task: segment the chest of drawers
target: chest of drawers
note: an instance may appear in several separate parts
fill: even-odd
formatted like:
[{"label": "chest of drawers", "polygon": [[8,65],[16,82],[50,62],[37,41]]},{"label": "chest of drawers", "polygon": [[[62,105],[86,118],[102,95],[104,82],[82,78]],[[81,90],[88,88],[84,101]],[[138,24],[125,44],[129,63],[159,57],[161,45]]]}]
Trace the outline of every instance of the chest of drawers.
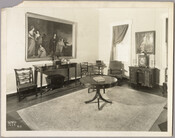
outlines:
[{"label": "chest of drawers", "polygon": [[138,67],[130,66],[129,69],[129,73],[130,83],[132,84],[136,84],[134,85],[140,84],[142,86],[151,87],[151,88],[155,86],[156,82],[156,69],[154,68],[150,68]]}]

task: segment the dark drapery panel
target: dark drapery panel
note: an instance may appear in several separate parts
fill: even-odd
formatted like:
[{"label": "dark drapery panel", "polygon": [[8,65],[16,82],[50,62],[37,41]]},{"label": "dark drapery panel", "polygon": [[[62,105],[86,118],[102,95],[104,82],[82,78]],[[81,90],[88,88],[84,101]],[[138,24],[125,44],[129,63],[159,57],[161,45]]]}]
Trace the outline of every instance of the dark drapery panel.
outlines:
[{"label": "dark drapery panel", "polygon": [[113,28],[113,41],[111,50],[110,61],[114,60],[115,56],[114,58],[115,53],[113,52],[115,52],[115,48],[117,44],[121,43],[125,36],[126,33],[128,29],[128,26],[130,25],[126,24],[125,25],[115,26]]}]

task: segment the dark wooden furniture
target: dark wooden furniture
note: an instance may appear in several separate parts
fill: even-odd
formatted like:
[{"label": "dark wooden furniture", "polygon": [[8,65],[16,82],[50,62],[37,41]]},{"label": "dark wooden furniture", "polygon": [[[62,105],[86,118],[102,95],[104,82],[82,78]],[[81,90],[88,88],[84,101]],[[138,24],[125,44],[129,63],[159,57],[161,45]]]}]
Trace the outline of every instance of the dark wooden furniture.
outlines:
[{"label": "dark wooden furniture", "polygon": [[[97,59],[96,63],[90,63],[88,64],[89,70],[89,75],[103,75],[104,73],[104,68],[107,66],[102,62],[104,61],[98,60]],[[95,86],[91,86],[90,88],[89,86],[88,93],[89,93],[91,89],[94,91],[96,89]],[[103,89],[104,94],[105,93],[105,89]]]},{"label": "dark wooden furniture", "polygon": [[[80,63],[81,77],[81,78],[86,76],[94,74],[93,73],[93,65],[92,64],[88,64],[88,62],[83,62],[81,63]],[[92,88],[94,92],[94,90],[93,87],[89,87],[88,90],[88,94]]]},{"label": "dark wooden furniture", "polygon": [[[117,79],[113,77],[109,76],[101,75],[92,75],[90,76],[84,77],[80,79],[80,82],[84,84],[89,84],[93,86],[93,88],[97,89],[96,90],[96,93],[94,97],[90,100],[85,102],[85,103],[89,103],[95,100],[96,98],[98,102],[98,108],[100,111],[100,106],[99,101],[100,99],[108,103],[112,103],[112,102],[105,99],[104,99],[100,93],[100,89],[104,89],[115,86],[116,82],[117,84]],[[104,81],[99,82],[94,80],[94,77],[99,77],[99,76],[104,78]]]},{"label": "dark wooden furniture", "polygon": [[130,66],[129,68],[129,72],[130,76],[129,74],[130,82],[132,84],[138,85],[140,84],[142,86],[151,87],[151,88],[155,86],[156,84],[156,69],[154,68],[150,68],[140,67]]},{"label": "dark wooden furniture", "polygon": [[93,74],[102,75],[104,74],[104,68],[107,66],[103,63],[104,62],[100,60],[96,60],[96,62],[93,66]]},{"label": "dark wooden furniture", "polygon": [[34,83],[33,78],[33,73],[32,68],[24,68],[20,69],[14,69],[15,71],[16,80],[17,92],[19,101],[21,101],[21,98],[25,98],[25,95],[26,97],[29,93],[28,91],[34,90],[33,91],[34,93],[37,97],[37,85]]},{"label": "dark wooden furniture", "polygon": [[167,84],[168,80],[168,68],[166,68],[165,71],[165,82],[163,82],[163,88],[162,86],[163,90],[162,93],[163,95],[167,94],[167,90],[168,88]]},{"label": "dark wooden furniture", "polygon": [[35,78],[34,81],[35,79],[35,84],[37,84],[38,71],[39,73],[40,71],[40,91],[42,95],[42,86],[43,74],[48,75],[46,76],[53,75],[57,75],[59,74],[59,70],[62,69],[66,69],[67,71],[67,78],[69,83],[70,79],[70,68],[74,68],[75,70],[75,79],[77,79],[77,63],[63,63],[63,64],[52,66],[54,65],[44,65],[46,66],[40,65],[33,65],[35,70],[34,73]]},{"label": "dark wooden furniture", "polygon": [[111,76],[116,77],[118,80],[118,85],[121,85],[122,80],[124,76],[124,66],[122,62],[121,61],[113,60],[115,61],[110,61],[110,67],[109,65],[108,75]]},{"label": "dark wooden furniture", "polygon": [[64,86],[64,81],[65,77],[62,75],[58,74],[54,74],[52,75],[48,75],[46,79],[48,84],[49,84],[48,87],[49,89],[47,91],[56,89],[61,87]]},{"label": "dark wooden furniture", "polygon": [[83,75],[88,75],[88,62],[84,62],[80,63],[80,65],[81,77],[81,79]]}]

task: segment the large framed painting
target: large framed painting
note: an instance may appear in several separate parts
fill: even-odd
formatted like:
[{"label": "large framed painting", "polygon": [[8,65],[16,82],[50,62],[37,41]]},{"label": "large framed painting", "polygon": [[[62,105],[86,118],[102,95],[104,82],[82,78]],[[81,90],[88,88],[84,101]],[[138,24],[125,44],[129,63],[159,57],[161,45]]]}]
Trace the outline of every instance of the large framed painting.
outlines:
[{"label": "large framed painting", "polygon": [[136,32],[135,36],[136,44],[136,52],[137,54],[142,53],[151,54],[155,54],[155,31],[149,31],[145,32]]},{"label": "large framed painting", "polygon": [[46,60],[50,60],[54,58],[75,58],[76,56],[76,23],[74,22],[45,16],[32,13],[26,13],[26,61],[35,61]]}]

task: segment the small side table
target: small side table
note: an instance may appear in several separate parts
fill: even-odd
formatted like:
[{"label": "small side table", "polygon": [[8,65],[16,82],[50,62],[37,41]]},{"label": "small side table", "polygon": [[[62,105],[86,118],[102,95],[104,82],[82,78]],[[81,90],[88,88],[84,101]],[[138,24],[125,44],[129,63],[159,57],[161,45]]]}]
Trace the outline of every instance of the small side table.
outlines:
[{"label": "small side table", "polygon": [[[105,99],[104,99],[100,93],[100,89],[104,89],[112,87],[116,85],[117,81],[117,79],[113,77],[109,76],[101,75],[95,75],[91,76],[87,76],[80,79],[80,82],[84,84],[90,83],[88,84],[90,84],[96,89],[96,93],[95,95],[91,100],[85,101],[86,104],[91,102],[95,100],[96,98],[98,102],[98,108],[100,111],[100,105],[99,101],[100,99],[103,100],[103,101],[108,103],[112,103],[112,102]],[[98,76],[103,77],[104,79],[104,81],[98,82],[94,80],[95,79],[93,78]]]}]

